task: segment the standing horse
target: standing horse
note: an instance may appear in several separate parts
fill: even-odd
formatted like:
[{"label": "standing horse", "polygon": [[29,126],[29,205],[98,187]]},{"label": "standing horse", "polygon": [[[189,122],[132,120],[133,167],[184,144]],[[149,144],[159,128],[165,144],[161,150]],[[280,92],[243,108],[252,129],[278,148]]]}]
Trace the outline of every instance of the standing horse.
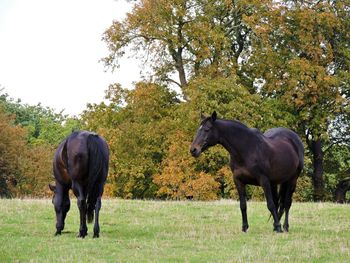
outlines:
[{"label": "standing horse", "polygon": [[[233,121],[218,119],[215,110],[211,116],[206,118],[202,116],[202,121],[195,138],[192,143],[190,151],[192,156],[197,157],[208,148],[217,144],[221,144],[230,154],[230,167],[233,173],[233,178],[239,195],[242,218],[242,231],[246,232],[248,227],[245,185],[262,185],[266,199],[268,208],[274,220],[274,231],[278,232],[282,232],[280,220],[285,211],[284,231],[288,231],[289,227],[288,216],[292,201],[292,195],[295,190],[297,179],[303,167],[304,153],[304,147],[298,135],[292,131],[284,128],[274,128],[269,130],[263,134],[256,129],[251,129],[237,121]],[[279,193],[277,193],[277,184],[281,184]]]},{"label": "standing horse", "polygon": [[94,238],[99,236],[100,229],[99,226],[99,211],[101,207],[101,198],[108,171],[109,153],[108,146],[104,139],[97,134],[85,131],[81,131],[73,133],[61,142],[55,153],[53,163],[53,173],[56,181],[56,185],[48,185],[54,193],[52,201],[56,212],[56,235],[59,235],[64,228],[64,222],[70,207],[69,190],[72,189],[77,199],[77,203],[80,214],[80,224],[79,237],[84,238],[87,234],[86,217],[89,223],[93,221],[95,211]]}]

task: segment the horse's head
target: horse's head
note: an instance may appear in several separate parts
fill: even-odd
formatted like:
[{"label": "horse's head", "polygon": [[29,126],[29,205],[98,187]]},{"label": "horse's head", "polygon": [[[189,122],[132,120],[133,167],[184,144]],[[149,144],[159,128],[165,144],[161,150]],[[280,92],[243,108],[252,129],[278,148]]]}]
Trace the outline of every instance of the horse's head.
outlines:
[{"label": "horse's head", "polygon": [[63,191],[61,188],[63,187],[58,187],[54,185],[50,184],[49,183],[49,187],[52,192],[53,192],[52,203],[53,203],[56,214],[56,224],[57,230],[56,234],[60,234],[64,227],[64,222],[66,215],[68,212],[70,208],[70,201],[68,193],[68,191]]},{"label": "horse's head", "polygon": [[205,117],[202,115],[201,119],[201,124],[193,141],[190,149],[190,153],[195,157],[199,157],[202,152],[203,152],[210,147],[216,145],[218,142],[218,138],[219,138],[217,129],[215,126],[215,122],[217,118],[217,115],[215,111],[214,111],[210,117]]}]

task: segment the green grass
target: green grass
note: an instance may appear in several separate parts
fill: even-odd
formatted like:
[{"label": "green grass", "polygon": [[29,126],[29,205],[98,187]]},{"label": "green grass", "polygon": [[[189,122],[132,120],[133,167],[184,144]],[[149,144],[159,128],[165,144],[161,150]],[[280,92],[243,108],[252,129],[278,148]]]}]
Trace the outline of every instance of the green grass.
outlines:
[{"label": "green grass", "polygon": [[92,225],[88,225],[89,231],[85,239],[77,238],[79,223],[76,200],[72,200],[71,210],[68,214],[63,235],[55,237],[55,216],[51,200],[17,200],[0,200],[0,262],[350,262],[350,206],[327,203],[293,203],[290,215],[290,232],[281,234],[272,233],[272,220],[268,221],[269,215],[265,202],[248,202],[248,216],[250,227],[248,233],[241,233],[241,219],[239,203],[233,201],[199,202],[128,201],[119,199],[103,200],[100,216],[101,235],[99,239],[92,239]]}]

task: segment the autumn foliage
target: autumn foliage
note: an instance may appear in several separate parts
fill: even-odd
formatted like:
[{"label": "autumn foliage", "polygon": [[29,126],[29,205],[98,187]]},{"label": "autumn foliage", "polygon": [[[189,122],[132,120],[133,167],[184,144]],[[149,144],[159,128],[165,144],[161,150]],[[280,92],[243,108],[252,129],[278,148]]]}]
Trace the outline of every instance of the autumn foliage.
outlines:
[{"label": "autumn foliage", "polygon": [[3,108],[0,108],[0,172],[0,196],[2,197],[11,196],[14,191],[15,193],[15,187],[18,182],[18,174],[20,174],[22,169],[21,163],[23,150],[25,147],[25,136],[26,134],[24,129],[20,127],[13,125],[13,117],[6,115]]},{"label": "autumn foliage", "polygon": [[[53,180],[52,169],[52,160],[54,151],[59,142],[69,133],[73,127],[78,127],[76,121],[55,113],[50,109],[42,107],[41,105],[33,106],[22,104],[9,98],[7,94],[0,94],[0,188],[0,197],[33,196],[40,197],[49,195],[48,184]],[[66,121],[65,125],[62,120]]]},{"label": "autumn foliage", "polygon": [[215,181],[214,177],[204,172],[195,170],[195,161],[188,153],[188,146],[191,142],[185,139],[191,138],[180,132],[176,132],[170,139],[171,140],[166,156],[163,162],[163,168],[161,173],[155,175],[153,181],[159,188],[157,192],[157,196],[163,198],[179,200],[183,199],[206,200],[213,200],[218,198],[217,194],[219,187],[219,183]]}]

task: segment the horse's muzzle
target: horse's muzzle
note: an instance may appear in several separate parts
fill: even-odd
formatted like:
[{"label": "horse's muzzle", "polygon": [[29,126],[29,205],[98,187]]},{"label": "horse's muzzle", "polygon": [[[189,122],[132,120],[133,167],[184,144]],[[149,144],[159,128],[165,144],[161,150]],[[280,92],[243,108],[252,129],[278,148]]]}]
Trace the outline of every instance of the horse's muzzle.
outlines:
[{"label": "horse's muzzle", "polygon": [[190,152],[192,156],[196,158],[199,157],[199,156],[201,152],[201,150],[196,148],[197,147],[191,147]]}]

